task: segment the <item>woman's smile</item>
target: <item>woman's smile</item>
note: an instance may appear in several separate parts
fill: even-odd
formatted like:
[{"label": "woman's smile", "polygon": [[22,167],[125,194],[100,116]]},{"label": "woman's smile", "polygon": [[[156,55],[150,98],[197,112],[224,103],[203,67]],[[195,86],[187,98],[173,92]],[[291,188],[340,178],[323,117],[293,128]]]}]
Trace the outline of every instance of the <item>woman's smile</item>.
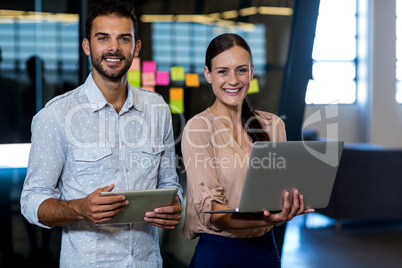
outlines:
[{"label": "woman's smile", "polygon": [[230,96],[235,96],[239,94],[242,88],[240,87],[236,88],[225,88],[223,89],[226,94]]}]

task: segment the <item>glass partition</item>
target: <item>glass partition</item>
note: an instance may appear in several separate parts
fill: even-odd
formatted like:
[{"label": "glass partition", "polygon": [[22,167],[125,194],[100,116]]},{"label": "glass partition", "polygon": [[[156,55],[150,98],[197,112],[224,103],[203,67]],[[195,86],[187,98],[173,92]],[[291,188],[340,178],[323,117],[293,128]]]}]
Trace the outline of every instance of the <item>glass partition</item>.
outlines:
[{"label": "glass partition", "polygon": [[[17,219],[24,229],[11,244],[22,246],[17,242],[24,241],[23,250],[36,249],[27,242],[36,243],[25,235],[27,230],[31,235],[38,231],[31,225],[25,226],[21,219],[14,216],[19,212],[18,194],[25,176],[27,155],[31,134],[30,129],[32,117],[53,97],[73,89],[80,85],[80,60],[88,60],[80,57],[81,47],[78,6],[88,2],[88,8],[97,1],[71,1],[12,0],[0,3],[0,144],[7,144],[0,147],[0,168],[3,163],[0,175],[1,190],[8,199],[1,203],[0,211],[3,219],[0,226],[2,240],[0,247],[10,249],[11,220]],[[219,1],[205,1],[189,0],[187,5],[179,5],[177,1],[150,1],[127,1],[135,6],[139,20],[140,38],[143,42],[140,54],[141,61],[157,61],[159,70],[167,71],[174,65],[185,66],[185,73],[197,73],[201,81],[199,87],[187,87],[184,96],[184,115],[187,120],[213,103],[213,95],[208,84],[203,81],[203,74],[205,51],[210,40],[219,33],[228,32],[237,32],[249,42],[254,57],[255,73],[258,83],[254,93],[248,96],[250,103],[257,109],[277,113],[281,92],[283,75],[286,63],[291,29],[294,0],[264,1],[255,6],[256,1],[225,0]],[[174,261],[183,264],[187,263],[192,254],[194,242],[183,237],[180,226],[172,231],[161,232],[161,248],[167,263]],[[215,23],[207,24],[179,22],[165,23],[147,23],[140,17],[145,14],[170,14],[178,18],[178,14],[202,14],[209,19],[219,15],[219,23],[233,23],[233,28],[217,27]],[[155,91],[160,94],[169,102],[169,90],[167,86],[156,86]],[[241,24],[254,25],[253,31],[240,30],[237,26]],[[178,170],[180,178],[184,181],[185,174],[184,170]],[[61,241],[56,241],[52,250],[57,251]],[[181,128],[173,115],[174,128]],[[8,147],[10,143],[20,143],[22,146]],[[22,162],[14,163],[14,159],[25,158]],[[54,240],[60,235],[53,230]],[[49,237],[45,233],[38,237]],[[29,253],[24,251],[25,257],[29,257]],[[57,262],[53,267],[58,267]]]},{"label": "glass partition", "polygon": [[56,13],[0,9],[0,54],[1,103],[1,114],[0,143],[30,142],[30,126],[33,115],[44,106],[47,101],[56,96],[74,88],[78,85],[79,42],[78,37],[78,14]]},{"label": "glass partition", "polygon": [[68,1],[14,0],[12,1],[1,1],[0,8],[0,216],[0,267],[7,267],[17,266],[26,267],[58,267],[61,231],[59,227],[48,230],[30,224],[20,215],[19,199],[25,177],[30,146],[31,126],[32,117],[52,98],[78,86],[80,41],[79,40],[79,14]]}]

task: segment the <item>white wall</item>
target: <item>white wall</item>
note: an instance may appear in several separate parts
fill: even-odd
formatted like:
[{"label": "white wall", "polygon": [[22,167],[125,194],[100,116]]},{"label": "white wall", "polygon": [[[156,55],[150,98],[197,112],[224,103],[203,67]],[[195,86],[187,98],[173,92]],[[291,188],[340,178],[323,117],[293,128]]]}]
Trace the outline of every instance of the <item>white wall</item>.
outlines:
[{"label": "white wall", "polygon": [[[359,70],[359,79],[363,79],[358,82],[358,100],[356,104],[350,105],[337,105],[338,117],[329,119],[309,126],[317,130],[321,137],[325,137],[342,140],[346,142],[367,142],[376,144],[396,146],[402,147],[402,105],[396,103],[395,99],[396,89],[395,66],[396,58],[396,27],[395,0],[365,0],[367,10],[362,10],[360,16],[367,14],[368,27],[366,35],[363,29],[359,29],[358,35],[366,41],[367,46],[363,48],[364,54],[359,54],[360,67]],[[320,110],[322,115],[325,114],[325,106],[317,105],[307,105],[305,112],[305,121]],[[327,131],[328,124],[337,124],[338,130]]]}]

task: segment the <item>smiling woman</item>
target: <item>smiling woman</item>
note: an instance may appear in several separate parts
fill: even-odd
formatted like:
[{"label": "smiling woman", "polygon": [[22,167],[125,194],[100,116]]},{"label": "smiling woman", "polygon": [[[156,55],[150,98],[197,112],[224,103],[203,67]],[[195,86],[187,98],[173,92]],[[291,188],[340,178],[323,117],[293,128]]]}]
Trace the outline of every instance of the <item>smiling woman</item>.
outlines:
[{"label": "smiling woman", "polygon": [[[190,265],[192,267],[280,267],[280,261],[272,230],[273,225],[279,225],[298,215],[312,211],[304,209],[303,197],[295,191],[291,205],[288,192],[284,197],[284,208],[280,213],[272,214],[267,210],[262,213],[244,214],[229,213],[225,214],[207,214],[203,211],[228,209],[237,207],[239,203],[251,150],[251,144],[256,141],[286,141],[285,125],[279,117],[271,113],[253,110],[245,100],[254,72],[254,67],[250,48],[243,38],[235,34],[222,34],[212,40],[207,49],[204,72],[206,79],[211,85],[216,98],[212,106],[192,118],[185,126],[181,146],[187,174],[187,207],[183,232],[186,237],[193,239],[199,236],[200,238]],[[200,163],[204,164],[201,168]]]},{"label": "smiling woman", "polygon": [[234,106],[242,102],[246,95],[250,86],[250,82],[253,76],[254,67],[250,60],[250,56],[248,52],[242,48],[235,45],[234,47],[220,54],[213,59],[211,63],[211,70],[207,67],[205,67],[205,76],[208,82],[212,84],[212,88],[214,93],[217,98],[213,106],[211,107],[212,111],[219,113],[222,105],[229,106]]},{"label": "smiling woman", "polygon": [[[241,135],[237,136],[238,131],[232,131],[236,140],[246,147],[242,148],[249,152],[250,147],[250,137],[253,141],[260,140],[269,140],[268,136],[264,131],[260,131],[262,127],[259,120],[255,120],[255,116],[258,115],[248,103],[245,97],[250,87],[250,83],[254,74],[254,67],[253,58],[250,47],[244,39],[236,34],[222,34],[212,40],[207,49],[206,54],[204,72],[206,79],[212,86],[216,99],[210,110],[216,114],[226,116],[228,111],[236,113],[241,110],[241,127],[239,131],[243,128],[248,135]],[[234,98],[227,98],[228,103],[225,102],[223,95]],[[238,122],[235,120],[235,125],[232,125],[237,129]]]}]

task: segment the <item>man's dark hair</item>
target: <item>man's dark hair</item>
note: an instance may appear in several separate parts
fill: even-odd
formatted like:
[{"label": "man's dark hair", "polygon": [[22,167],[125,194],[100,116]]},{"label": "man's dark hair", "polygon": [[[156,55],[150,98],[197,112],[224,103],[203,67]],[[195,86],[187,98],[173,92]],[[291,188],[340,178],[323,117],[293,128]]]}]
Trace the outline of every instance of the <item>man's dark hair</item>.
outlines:
[{"label": "man's dark hair", "polygon": [[103,16],[114,15],[125,18],[129,18],[133,21],[134,27],[134,40],[137,41],[139,40],[138,35],[138,24],[136,16],[134,10],[135,9],[128,4],[118,0],[113,0],[111,1],[104,1],[98,4],[92,8],[87,19],[85,27],[86,27],[86,38],[90,41],[91,32],[94,19],[99,16]]}]

